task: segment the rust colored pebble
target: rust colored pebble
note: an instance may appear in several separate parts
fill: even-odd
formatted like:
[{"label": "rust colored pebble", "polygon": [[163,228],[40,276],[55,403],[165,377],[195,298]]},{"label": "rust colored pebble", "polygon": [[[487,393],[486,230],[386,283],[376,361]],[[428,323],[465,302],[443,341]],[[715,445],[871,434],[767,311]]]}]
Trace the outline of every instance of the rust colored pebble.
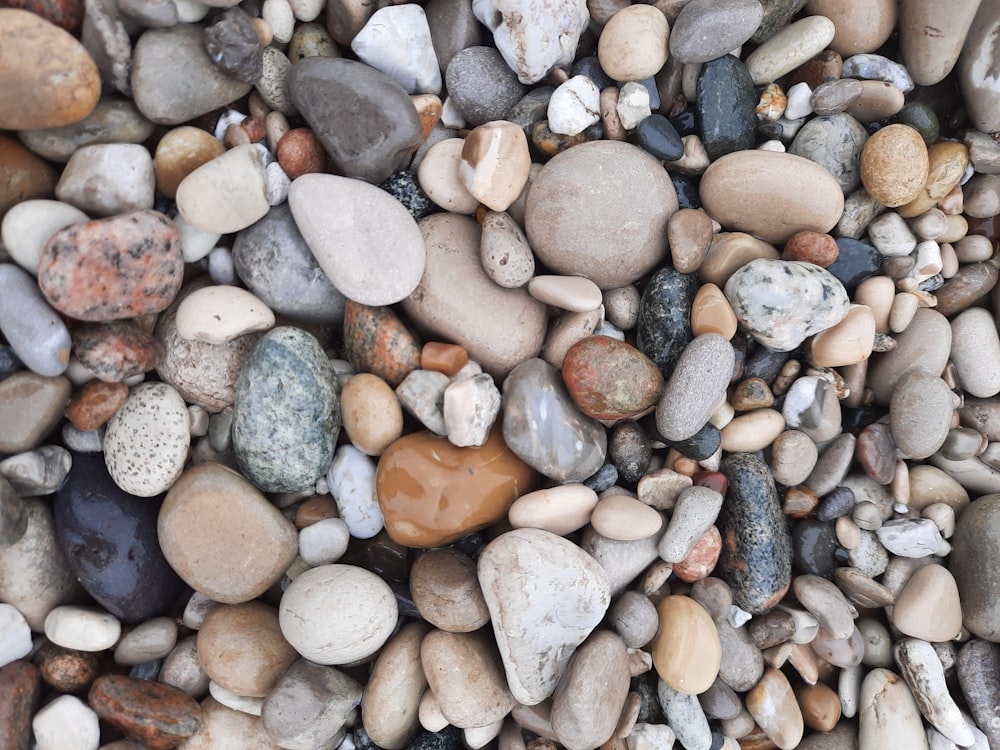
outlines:
[{"label": "rust colored pebble", "polygon": [[855,456],[869,477],[879,484],[884,485],[890,484],[895,476],[896,466],[896,446],[889,425],[881,423],[873,423],[865,428],[857,437],[855,449]]},{"label": "rust colored pebble", "polygon": [[0,748],[7,750],[27,750],[31,749],[32,720],[40,689],[39,670],[30,662],[19,660],[0,668]]},{"label": "rust colored pebble", "polygon": [[244,119],[239,126],[248,139],[248,142],[255,143],[263,141],[266,137],[265,121],[261,117],[251,116]]},{"label": "rust colored pebble", "polygon": [[673,565],[673,574],[682,581],[690,583],[701,580],[709,576],[714,569],[721,552],[721,536],[717,527],[712,525],[695,544],[685,559]]},{"label": "rust colored pebble", "polygon": [[813,90],[823,83],[840,80],[843,62],[840,54],[832,50],[825,50],[816,57],[800,66],[793,74],[788,84],[789,88],[796,83],[803,82],[807,83]]},{"label": "rust colored pebble", "polygon": [[421,123],[421,129],[422,139],[426,139],[430,134],[440,119],[443,111],[443,105],[441,100],[436,94],[420,94],[411,97]]},{"label": "rust colored pebble", "polygon": [[820,732],[829,732],[837,725],[841,717],[841,703],[837,693],[823,682],[819,682],[814,685],[807,685],[796,690],[795,695],[802,713],[804,722],[809,727]]},{"label": "rust colored pebble", "polygon": [[0,0],[0,8],[14,8],[28,11],[71,33],[78,31],[82,24],[84,13],[83,0]]},{"label": "rust colored pebble", "polygon": [[196,701],[178,689],[167,684],[143,680],[120,675],[106,675],[97,679],[89,691],[88,702],[101,720],[118,728],[129,738],[142,743],[153,750],[170,750],[180,745],[199,730],[202,718],[202,709]]},{"label": "rust colored pebble", "polygon": [[580,340],[568,350],[563,360],[562,377],[570,395],[582,413],[596,419],[625,419],[639,415],[655,404],[664,386],[662,374],[657,366],[639,350],[629,344],[607,336],[592,336]]},{"label": "rust colored pebble", "polygon": [[13,206],[23,201],[39,198],[47,198],[53,195],[58,176],[55,170],[47,163],[29,151],[16,140],[0,134],[0,175],[4,175],[0,182],[0,219]]},{"label": "rust colored pebble", "polygon": [[289,178],[293,180],[305,174],[324,172],[326,155],[322,146],[311,129],[307,128],[296,128],[288,131],[280,140],[277,147],[277,154],[278,162]]},{"label": "rust colored pebble", "polygon": [[707,487],[716,491],[725,496],[728,486],[728,481],[725,475],[720,472],[714,471],[699,471],[692,476],[692,482],[693,486],[702,486]]},{"label": "rust colored pebble", "polygon": [[101,672],[101,662],[98,654],[66,648],[49,643],[42,647],[36,655],[35,660],[44,682],[59,691],[66,693],[77,693],[88,689]]},{"label": "rust colored pebble", "polygon": [[455,374],[468,363],[468,354],[464,347],[459,345],[437,342],[427,342],[421,350],[420,364],[422,369],[437,371],[450,376]]},{"label": "rust colored pebble", "polygon": [[302,529],[324,520],[339,517],[338,509],[334,500],[331,495],[317,495],[306,500],[300,504],[296,511],[294,522],[298,529]]},{"label": "rust colored pebble", "polygon": [[131,322],[116,321],[105,324],[84,324],[73,331],[73,349],[81,364],[96,375],[100,380],[108,382],[122,382],[133,376],[151,371],[161,364],[165,356],[165,348],[161,341]]},{"label": "rust colored pebble", "polygon": [[43,249],[38,268],[38,284],[49,302],[60,312],[78,320],[99,322],[132,318],[162,311],[167,308],[176,296],[182,283],[184,266],[179,232],[171,220],[157,211],[142,210],[95,221],[74,224],[54,234]]},{"label": "rust colored pebble", "polygon": [[781,256],[784,261],[804,261],[826,268],[833,264],[837,259],[839,250],[833,237],[828,234],[805,230],[793,234],[785,243]]},{"label": "rust colored pebble", "polygon": [[107,422],[124,403],[128,396],[128,387],[123,383],[115,382],[94,381],[83,386],[72,399],[65,414],[76,429],[86,432],[94,430]]},{"label": "rust colored pebble", "polygon": [[804,485],[798,485],[800,486],[790,487],[786,490],[782,506],[782,510],[786,516],[799,519],[808,517],[813,513],[818,503],[818,499],[815,493],[811,489]]},{"label": "rust colored pebble", "polygon": [[414,336],[388,307],[371,307],[349,300],[346,305],[344,319],[344,355],[359,372],[369,372],[381,377],[394,387],[398,386],[409,373],[420,368],[421,348]]}]

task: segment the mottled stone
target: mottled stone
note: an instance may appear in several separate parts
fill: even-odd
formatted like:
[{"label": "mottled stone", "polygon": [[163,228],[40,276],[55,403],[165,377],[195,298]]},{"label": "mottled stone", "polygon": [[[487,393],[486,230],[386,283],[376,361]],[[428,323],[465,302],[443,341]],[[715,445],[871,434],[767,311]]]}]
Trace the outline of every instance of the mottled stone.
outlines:
[{"label": "mottled stone", "polygon": [[369,372],[377,375],[393,386],[397,386],[413,371],[421,367],[420,356],[421,349],[416,339],[389,307],[369,307],[349,300],[345,306],[343,337],[345,357],[361,372]]},{"label": "mottled stone", "polygon": [[318,341],[300,328],[278,327],[267,334],[254,346],[237,383],[234,403],[233,444],[241,470],[264,491],[297,491],[313,485],[329,468],[340,425],[337,396],[331,367]]},{"label": "mottled stone", "polygon": [[11,750],[28,750],[32,747],[31,740],[31,720],[40,694],[39,670],[28,661],[17,660],[0,668],[0,733],[0,744]]},{"label": "mottled stone", "polygon": [[988,737],[988,743],[991,748],[997,746],[1000,741],[1000,723],[992,721],[996,715],[996,706],[1000,704],[1000,649],[996,644],[976,638],[971,640],[959,649],[955,663],[958,681],[970,712],[978,725]]},{"label": "mottled stone", "polygon": [[6,176],[0,187],[0,219],[12,207],[24,200],[48,198],[53,195],[58,176],[54,169],[23,146],[16,139],[0,135],[0,165],[4,170]]},{"label": "mottled stone", "polygon": [[73,345],[74,353],[81,364],[100,379],[107,382],[121,382],[154,369],[162,363],[165,352],[162,342],[138,326],[126,321],[114,321],[104,324],[85,324],[73,329]]},{"label": "mottled stone", "polygon": [[470,46],[455,53],[445,68],[445,80],[450,97],[470,125],[475,126],[504,118],[506,114],[525,94],[525,87],[519,82],[516,74],[504,61],[500,53],[492,47]]},{"label": "mottled stone", "polygon": [[215,66],[229,76],[250,85],[256,84],[260,80],[263,70],[263,49],[251,16],[240,7],[232,7],[219,14],[214,21],[203,29],[203,42],[205,50]]},{"label": "mottled stone", "polygon": [[881,129],[866,141],[861,153],[860,161],[861,179],[868,194],[880,204],[891,207],[904,205],[918,197],[927,179],[929,165],[926,145],[918,132],[907,125],[893,124]]},{"label": "mottled stone", "polygon": [[756,134],[756,120],[755,113],[756,97],[752,81],[745,65],[737,58],[730,55],[723,55],[702,65],[697,82],[696,113],[701,126],[701,138],[708,156],[713,161],[728,153],[753,148]]},{"label": "mottled stone", "polygon": [[656,425],[660,435],[671,441],[685,440],[693,436],[704,427],[724,396],[732,374],[734,359],[733,348],[726,339],[717,334],[705,334],[694,339],[683,351],[664,389],[656,410]]},{"label": "mottled stone", "polygon": [[704,63],[715,60],[740,46],[754,34],[761,22],[764,11],[761,3],[750,0],[731,0],[722,3],[705,0],[696,0],[684,4],[671,30],[669,42],[671,56],[682,63]]},{"label": "mottled stone", "polygon": [[570,348],[563,361],[562,376],[571,397],[584,414],[596,419],[627,419],[645,411],[655,403],[663,386],[662,376],[654,363],[629,344],[604,336],[594,336],[582,339]]},{"label": "mottled stone", "polygon": [[789,147],[788,152],[808,159],[820,165],[834,176],[844,193],[848,195],[858,187],[861,181],[859,159],[868,136],[863,126],[851,115],[844,113],[812,118],[800,129]]},{"label": "mottled stone", "polygon": [[107,675],[98,678],[89,690],[88,703],[102,720],[121,730],[127,737],[142,743],[153,750],[172,750],[197,732],[201,724],[201,708],[196,701],[176,688],[165,684],[118,675]]},{"label": "mottled stone", "polygon": [[693,273],[681,273],[668,265],[657,270],[648,282],[641,298],[636,334],[637,348],[658,365],[664,376],[669,378],[681,354],[694,337],[690,327],[690,313],[699,285],[698,277]]}]

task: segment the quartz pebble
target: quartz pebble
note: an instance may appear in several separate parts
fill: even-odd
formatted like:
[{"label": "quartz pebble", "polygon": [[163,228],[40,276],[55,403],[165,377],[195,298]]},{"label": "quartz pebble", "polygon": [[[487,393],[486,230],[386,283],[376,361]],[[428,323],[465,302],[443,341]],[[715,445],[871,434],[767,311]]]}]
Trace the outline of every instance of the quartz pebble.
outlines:
[{"label": "quartz pebble", "polygon": [[186,296],[178,307],[176,322],[178,334],[184,338],[216,344],[224,344],[247,333],[269,329],[274,326],[274,314],[263,302],[247,291],[234,286],[210,286],[199,289]]},{"label": "quartz pebble", "polygon": [[32,726],[38,750],[97,750],[100,740],[100,730],[98,716],[88,705],[75,696],[63,695],[58,697],[39,711],[32,720]]},{"label": "quartz pebble", "polygon": [[63,605],[53,609],[45,618],[45,633],[47,638],[57,645],[82,651],[94,652],[109,649],[117,642],[121,632],[121,624],[114,616],[96,609],[70,605]]}]

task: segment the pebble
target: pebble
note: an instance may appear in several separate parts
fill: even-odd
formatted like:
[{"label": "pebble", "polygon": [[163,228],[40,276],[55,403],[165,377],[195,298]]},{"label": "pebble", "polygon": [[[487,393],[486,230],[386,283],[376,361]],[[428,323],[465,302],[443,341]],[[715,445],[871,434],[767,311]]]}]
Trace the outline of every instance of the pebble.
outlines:
[{"label": "pebble", "polygon": [[81,324],[73,330],[73,349],[77,362],[96,377],[106,382],[124,382],[148,372],[162,364],[165,352],[163,344],[150,333],[128,321],[113,321],[106,323]]},{"label": "pebble", "polygon": [[259,299],[250,292],[233,286],[206,286],[194,291],[183,299],[177,309],[176,325],[178,334],[183,338],[217,344],[225,344],[246,333],[268,330],[274,326],[274,313]]},{"label": "pebble", "polygon": [[59,201],[39,199],[20,202],[5,213],[0,224],[0,234],[6,250],[14,261],[26,271],[33,274],[36,272],[41,254],[47,241],[55,232],[72,224],[87,221],[88,217],[79,209]]},{"label": "pebble", "polygon": [[702,606],[689,597],[669,596],[661,601],[657,607],[660,625],[657,635],[651,645],[654,664],[662,681],[674,690],[688,694],[703,693],[709,688],[718,674],[722,656],[722,650],[718,635],[708,613]]},{"label": "pebble", "polygon": [[945,682],[944,667],[933,646],[925,641],[908,638],[898,642],[893,649],[902,676],[909,686],[920,711],[937,730],[957,744],[967,747],[973,744],[974,738],[971,730],[957,705],[951,697]]},{"label": "pebble", "polygon": [[684,350],[694,337],[690,327],[690,313],[699,285],[698,277],[692,273],[681,273],[668,265],[657,270],[649,280],[641,296],[638,320],[636,327],[636,347],[658,365],[663,375],[668,379]]},{"label": "pebble", "polygon": [[517,498],[508,510],[508,520],[513,528],[539,528],[561,536],[571,533],[586,525],[598,500],[597,494],[584,484],[568,483],[549,488],[526,493]]},{"label": "pebble", "polygon": [[505,212],[488,211],[482,221],[482,231],[480,243],[480,256],[483,268],[492,281],[505,288],[517,288],[525,285],[534,277],[535,263],[533,254],[523,230],[511,216]]},{"label": "pebble", "polygon": [[221,750],[225,747],[236,746],[243,747],[249,750],[268,750],[276,746],[264,729],[259,717],[226,707],[211,696],[201,701],[202,717],[201,726],[197,733],[185,742],[186,750]]},{"label": "pebble", "polygon": [[738,321],[732,308],[721,289],[715,284],[709,283],[701,286],[698,291],[692,304],[691,315],[691,321],[692,333],[696,336],[712,333],[718,334],[731,341],[737,332]]},{"label": "pebble", "polygon": [[951,331],[946,318],[937,311],[929,308],[918,308],[915,313],[912,321],[906,329],[896,337],[897,345],[892,351],[879,355],[869,366],[866,386],[871,388],[878,403],[888,404],[895,388],[905,375],[915,372],[936,376],[941,373],[948,358],[951,344]]},{"label": "pebble", "polygon": [[614,629],[629,648],[640,648],[651,642],[659,629],[659,616],[655,607],[648,597],[635,591],[627,591],[618,598],[610,613],[611,623]]},{"label": "pebble", "polygon": [[598,42],[598,56],[602,69],[615,81],[638,81],[654,75],[663,67],[668,55],[669,25],[662,13],[652,13],[652,9],[639,6],[627,6],[613,16],[605,25]]},{"label": "pebble", "polygon": [[422,188],[434,204],[449,211],[471,216],[478,209],[479,201],[467,189],[460,178],[461,155],[465,144],[464,139],[456,138],[446,138],[430,147],[420,164],[418,170],[418,178]]},{"label": "pebble", "polygon": [[[256,84],[261,78],[264,54],[255,26],[253,17],[241,9],[229,8],[217,16],[213,23],[205,27],[203,34],[204,47],[215,66],[232,78],[251,85]],[[272,16],[272,10],[275,4],[271,2],[268,6],[268,16]]]},{"label": "pebble", "polygon": [[[979,7],[978,3],[958,3],[945,14],[932,3],[916,2],[901,8],[899,16],[900,50],[903,61],[918,86],[929,86],[938,83],[949,74],[957,61],[967,34]],[[926,33],[927,28],[935,28],[939,32],[931,36]]]},{"label": "pebble", "polygon": [[[929,564],[918,569],[912,574],[896,597],[892,612],[892,624],[904,634],[932,642],[948,641],[955,637],[961,629],[963,617],[956,580],[948,570],[941,565]],[[938,613],[932,618],[927,617],[928,612]]]},{"label": "pebble", "polygon": [[995,640],[1000,632],[1000,612],[995,595],[998,582],[992,558],[994,553],[990,540],[995,532],[994,520],[1000,511],[1000,499],[995,495],[987,495],[976,500],[959,515],[952,541],[953,547],[949,562],[949,566],[955,578],[961,598],[963,621],[966,627],[977,636],[989,640]]},{"label": "pebble", "polygon": [[863,126],[852,115],[843,112],[811,119],[798,131],[787,152],[809,159],[820,165],[834,176],[845,195],[849,195],[861,184],[860,157],[868,136]]},{"label": "pebble", "polygon": [[512,502],[521,494],[533,488],[535,476],[531,468],[521,461],[504,442],[500,428],[496,426],[483,446],[476,448],[459,448],[427,431],[407,435],[394,442],[380,458],[376,478],[376,491],[388,534],[396,542],[411,547],[433,547],[447,544],[503,518]]},{"label": "pebble", "polygon": [[[275,584],[291,563],[297,551],[297,536],[294,526],[255,488],[239,474],[219,464],[207,463],[190,468],[173,484],[159,512],[158,533],[164,556],[180,577],[195,590],[216,601],[234,604],[254,599]],[[215,530],[223,524],[242,540],[241,545],[218,545]]]},{"label": "pebble", "polygon": [[995,714],[996,701],[998,696],[995,682],[992,678],[1000,667],[1000,654],[994,644],[975,637],[959,649],[955,663],[958,681],[970,711],[976,722],[988,736],[988,743],[994,743],[1000,736],[1000,726],[991,721]]},{"label": "pebble", "polygon": [[362,694],[361,686],[352,679],[335,668],[316,665],[300,659],[292,664],[278,679],[262,705],[261,722],[271,741],[295,747],[315,747],[334,741],[343,731],[346,720],[361,700]]},{"label": "pebble", "polygon": [[891,34],[896,24],[897,16],[897,7],[883,0],[863,7],[853,3],[843,4],[828,0],[810,0],[807,4],[807,12],[828,17],[837,28],[830,46],[845,58],[854,55],[873,52],[882,46]]},{"label": "pebble", "polygon": [[699,0],[684,5],[673,24],[669,40],[670,55],[680,63],[705,63],[720,58],[728,52],[739,47],[749,39],[758,28],[763,17],[763,8],[759,3],[742,0],[730,0],[723,4]]},{"label": "pebble", "polygon": [[176,198],[179,212],[186,222],[205,232],[224,234],[244,229],[262,218],[269,209],[266,193],[265,166],[256,147],[250,143],[233,148],[194,169],[178,184]]},{"label": "pebble", "polygon": [[[969,115],[974,127],[984,133],[994,133],[999,122],[996,109],[997,100],[993,87],[997,77],[990,65],[991,40],[999,22],[995,14],[997,6],[996,2],[989,1],[980,5],[969,29],[958,64],[958,78],[963,96],[967,104]],[[963,10],[968,9],[970,5],[962,3]]]},{"label": "pebble", "polygon": [[[0,287],[4,292],[0,305],[0,330],[17,355],[28,368],[41,376],[54,377],[64,372],[68,363],[71,343],[68,329],[56,313],[47,303],[30,275],[13,264],[0,265]],[[9,212],[5,218],[5,228],[7,219],[13,212]]]},{"label": "pebble", "polygon": [[726,339],[717,334],[704,334],[695,338],[684,348],[662,393],[656,409],[656,424],[658,432],[668,440],[685,440],[691,437],[706,424],[725,393],[733,369],[734,359],[733,348]]},{"label": "pebble", "polygon": [[434,52],[430,28],[424,10],[418,6],[405,5],[378,9],[351,42],[351,49],[361,61],[388,75],[396,81],[409,93],[441,93],[441,73]]},{"label": "pebble", "polygon": [[[536,705],[551,696],[573,653],[603,618],[611,598],[608,579],[601,565],[581,548],[563,538],[539,529],[515,529],[495,538],[481,553],[478,564],[478,576],[491,617],[494,632],[510,690],[515,700],[526,705]],[[564,613],[558,621],[551,621],[550,613],[553,609]]]},{"label": "pebble", "polygon": [[903,206],[918,197],[927,179],[929,164],[926,147],[919,133],[908,125],[896,124],[881,129],[866,141],[860,157],[861,180],[866,190],[873,199],[888,207]]},{"label": "pebble", "polygon": [[625,494],[610,494],[599,500],[591,512],[590,523],[596,532],[606,538],[618,541],[636,541],[657,535],[664,521],[658,512],[640,501]]},{"label": "pebble", "polygon": [[949,431],[953,406],[953,394],[943,380],[918,371],[906,374],[898,382],[890,400],[890,414],[892,434],[895,444],[903,454],[915,459],[924,459],[935,453],[941,447]]},{"label": "pebble", "polygon": [[553,133],[575,136],[600,120],[600,91],[594,82],[582,75],[577,75],[559,85],[553,93],[548,103],[547,116],[549,127]]},{"label": "pebble", "polygon": [[88,702],[100,719],[122,731],[127,737],[152,749],[167,750],[176,747],[197,732],[201,725],[202,711],[194,699],[171,686],[120,675],[106,675],[98,678],[88,692]]},{"label": "pebble", "polygon": [[347,526],[351,536],[360,539],[372,538],[381,531],[384,525],[383,515],[379,508],[376,493],[376,463],[351,445],[344,445],[338,449],[326,475],[326,480],[335,499],[339,515]]},{"label": "pebble", "polygon": [[377,658],[370,677],[361,697],[361,706],[364,728],[371,740],[386,748],[405,746],[420,727],[418,709],[422,694],[426,693],[427,681],[420,662],[420,646],[429,629],[424,623],[409,623],[390,639]]},{"label": "pebble", "polygon": [[709,750],[712,746],[712,733],[705,714],[698,701],[697,696],[672,689],[664,680],[658,680],[656,688],[656,696],[667,724],[676,734],[677,741],[685,748],[692,750]]},{"label": "pebble", "polygon": [[344,356],[358,371],[374,373],[393,386],[397,386],[413,371],[420,367],[420,347],[415,338],[389,307],[370,307],[348,301],[345,308],[343,332]]},{"label": "pebble", "polygon": [[25,619],[13,605],[0,603],[0,665],[0,669],[30,654],[33,648],[30,628]]},{"label": "pebble", "polygon": [[[295,579],[282,595],[279,611],[279,620],[282,634],[301,656],[314,663],[328,665],[347,664],[368,658],[384,645],[396,625],[398,608],[390,587],[376,574],[352,565],[332,564],[310,569]],[[336,619],[328,618],[331,608],[339,613]]]},{"label": "pebble", "polygon": [[3,728],[0,732],[0,736],[8,746],[17,750],[25,750],[31,747],[32,715],[40,693],[39,670],[28,661],[18,660],[10,664],[0,668],[0,682],[3,686],[3,698],[0,702],[0,715]]},{"label": "pebble", "polygon": [[455,53],[445,69],[445,82],[450,98],[468,123],[474,127],[485,123],[502,119],[506,114],[526,94],[526,89],[519,80],[514,68],[508,66],[498,49],[482,46],[470,46]]},{"label": "pebble", "polygon": [[798,747],[804,733],[804,723],[802,713],[787,677],[776,668],[767,669],[760,681],[746,696],[746,707],[768,738],[779,748],[786,750]]},{"label": "pebble", "polygon": [[982,263],[971,263],[960,268],[956,274],[949,279],[934,293],[937,300],[937,311],[943,315],[952,315],[970,306],[976,300],[983,296],[996,285],[997,277],[997,269],[991,261]]},{"label": "pebble", "polygon": [[954,318],[951,322],[952,335],[951,360],[955,365],[964,391],[969,394],[978,398],[988,398],[1000,393],[1000,373],[986,364],[1000,356],[1000,340],[993,318],[987,311],[980,308],[969,308]]},{"label": "pebble", "polygon": [[368,373],[361,373],[350,378],[340,391],[340,406],[344,429],[351,442],[357,449],[370,456],[380,456],[403,432],[403,416],[401,406],[394,392],[382,378]]},{"label": "pebble", "polygon": [[816,15],[803,18],[787,26],[765,42],[746,58],[746,64],[755,85],[767,84],[792,71],[815,56],[827,47],[833,39],[836,30],[833,22],[824,16]]},{"label": "pebble", "polygon": [[32,720],[31,726],[35,737],[35,746],[40,750],[97,750],[100,740],[100,730],[98,716],[88,705],[75,696],[62,694],[37,712]]},{"label": "pebble", "polygon": [[458,166],[458,178],[471,196],[492,210],[505,211],[516,201],[526,187],[530,174],[531,162],[526,135],[521,128],[505,121],[481,124],[465,137]]},{"label": "pebble", "polygon": [[680,273],[692,273],[697,270],[708,253],[713,239],[712,219],[704,211],[690,208],[681,208],[670,217],[667,228],[671,257],[674,266]]},{"label": "pebble", "polygon": [[169,617],[161,616],[147,620],[124,635],[115,648],[114,657],[117,664],[132,666],[159,659],[163,659],[171,653],[176,645],[178,632],[177,623]]},{"label": "pebble", "polygon": [[713,161],[726,154],[752,148],[756,132],[756,120],[754,113],[756,98],[750,74],[746,66],[737,58],[730,55],[724,55],[702,64],[697,81],[695,109],[701,125],[701,138],[709,159]]},{"label": "pebble", "polygon": [[449,379],[442,373],[434,371],[416,370],[408,375],[396,390],[397,397],[406,410],[418,418],[425,427],[438,435],[445,435],[447,431],[443,415],[443,403],[444,393],[449,384]]},{"label": "pebble", "polygon": [[851,305],[843,319],[835,325],[815,335],[811,343],[810,362],[817,367],[843,367],[857,364],[867,361],[872,352],[876,333],[876,322],[871,309],[865,305]]},{"label": "pebble", "polygon": [[203,130],[190,126],[180,126],[167,131],[157,145],[154,155],[154,162],[157,188],[169,198],[174,198],[178,187],[185,177],[199,167],[224,153],[225,149],[222,143]]},{"label": "pebble", "polygon": [[597,419],[617,420],[634,417],[647,411],[659,397],[663,386],[663,378],[655,364],[629,344],[604,336],[594,336],[581,339],[569,348],[562,362],[562,377],[571,398],[584,415]]},{"label": "pebble", "polygon": [[[604,290],[630,284],[655,267],[667,254],[666,229],[669,218],[677,209],[676,195],[666,174],[656,159],[630,144],[614,141],[594,141],[572,148],[548,161],[534,180],[525,205],[525,227],[528,240],[539,261],[555,273],[586,276]],[[622,238],[612,247],[602,239],[610,234]],[[608,262],[613,248],[615,263]]]},{"label": "pebble", "polygon": [[62,605],[51,610],[45,618],[44,631],[47,638],[56,645],[81,651],[96,652],[111,648],[119,639],[121,632],[121,624],[119,620],[108,613],[95,608],[72,605]]},{"label": "pebble", "polygon": [[119,143],[83,146],[74,152],[65,167],[56,188],[56,196],[62,201],[93,215],[103,216],[153,208],[155,180],[152,158],[146,148],[137,144]]},{"label": "pebble", "polygon": [[815,443],[804,432],[797,430],[786,430],[779,435],[771,446],[771,458],[770,465],[775,481],[790,487],[800,484],[808,478],[816,464],[818,453]]},{"label": "pebble", "polygon": [[453,548],[430,550],[419,556],[413,565],[410,574],[410,590],[421,617],[435,627],[448,632],[471,632],[479,629],[489,621],[489,613],[478,582],[474,560]]},{"label": "pebble", "polygon": [[904,742],[907,747],[920,748],[928,747],[919,710],[911,692],[904,681],[896,674],[886,668],[876,668],[868,673],[862,682],[859,703],[859,732],[857,740],[859,750],[873,750],[888,743]]},{"label": "pebble", "polygon": [[453,444],[461,447],[480,446],[485,442],[501,408],[501,396],[490,375],[482,373],[473,376],[459,378],[445,389],[443,399],[443,416],[448,439]]}]

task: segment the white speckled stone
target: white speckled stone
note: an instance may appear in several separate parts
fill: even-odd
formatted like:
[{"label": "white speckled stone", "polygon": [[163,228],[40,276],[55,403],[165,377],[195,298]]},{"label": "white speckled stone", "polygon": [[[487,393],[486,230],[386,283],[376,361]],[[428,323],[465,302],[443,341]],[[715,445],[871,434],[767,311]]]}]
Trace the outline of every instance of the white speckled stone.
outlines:
[{"label": "white speckled stone", "polygon": [[409,3],[383,7],[376,11],[351,42],[351,50],[364,62],[388,75],[399,83],[410,94],[424,93],[439,94],[442,87],[441,73],[432,42],[430,29],[424,10],[420,5]]},{"label": "white speckled stone", "polygon": [[126,401],[108,423],[104,439],[105,459],[110,476],[121,489],[136,496],[151,497],[166,491],[182,473],[187,457],[190,440],[189,416],[186,403],[177,391],[165,383],[142,383],[134,388]]},{"label": "white speckled stone", "polygon": [[378,502],[376,490],[376,465],[373,460],[352,445],[342,445],[337,451],[326,478],[342,519],[353,537],[363,539],[374,537],[384,527],[384,519]]}]

